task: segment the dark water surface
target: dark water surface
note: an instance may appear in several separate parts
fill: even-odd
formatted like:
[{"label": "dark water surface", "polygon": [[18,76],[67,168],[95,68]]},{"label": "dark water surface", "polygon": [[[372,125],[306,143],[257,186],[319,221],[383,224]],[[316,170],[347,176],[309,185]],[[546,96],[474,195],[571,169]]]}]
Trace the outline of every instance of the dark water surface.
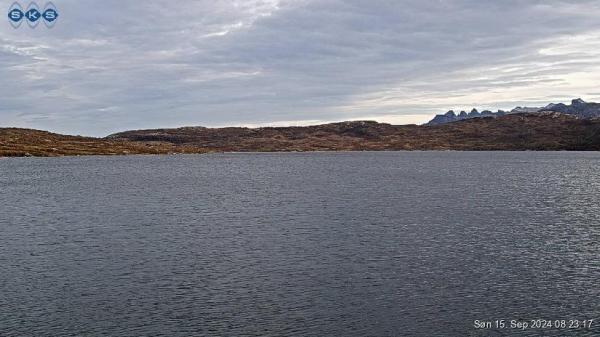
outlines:
[{"label": "dark water surface", "polygon": [[[0,159],[0,336],[490,336],[600,336],[600,153],[391,152],[387,153],[235,154],[195,156],[157,156]],[[494,330],[474,329],[474,320],[535,319],[596,319],[593,329]]]}]

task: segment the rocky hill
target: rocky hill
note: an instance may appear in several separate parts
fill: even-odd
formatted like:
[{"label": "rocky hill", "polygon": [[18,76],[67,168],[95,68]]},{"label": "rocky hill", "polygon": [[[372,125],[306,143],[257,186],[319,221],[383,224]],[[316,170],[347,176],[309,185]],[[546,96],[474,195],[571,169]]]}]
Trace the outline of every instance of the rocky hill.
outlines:
[{"label": "rocky hill", "polygon": [[38,130],[11,128],[0,128],[0,157],[25,156],[56,156],[79,155],[115,155],[138,154],[158,154],[176,152],[186,152],[190,153],[205,152],[207,150],[196,148],[190,148],[183,146],[176,146],[167,142],[159,143],[151,143],[133,142],[125,140],[114,140],[98,138],[62,135]]},{"label": "rocky hill", "polygon": [[444,114],[437,115],[426,125],[438,125],[467,119],[485,117],[499,117],[507,114],[545,112],[558,112],[586,119],[591,118],[596,118],[600,117],[600,103],[585,102],[581,99],[574,99],[570,105],[566,105],[562,103],[556,104],[550,104],[544,107],[517,107],[509,112],[499,110],[495,113],[488,110],[482,111],[481,113],[474,109],[468,114],[464,111],[462,111],[458,114],[451,110]]},{"label": "rocky hill", "polygon": [[211,129],[202,127],[170,129],[129,131],[112,135],[107,139],[140,143],[157,143],[164,142],[178,146],[196,147],[213,151],[244,151],[248,152],[261,151],[300,151],[429,150],[600,150],[600,119],[586,120],[565,114],[552,112],[512,114],[498,117],[471,118],[457,123],[437,125],[393,125],[368,121],[346,122],[304,127],[234,128]]},{"label": "rocky hill", "polygon": [[484,117],[496,117],[503,116],[507,113],[499,109],[496,113],[486,110],[480,112],[476,109],[472,109],[471,112],[467,113],[465,111],[461,111],[458,115],[452,109],[445,114],[437,115],[426,125],[436,125],[448,123],[468,119]]},{"label": "rocky hill", "polygon": [[575,116],[586,119],[593,118],[600,118],[600,103],[586,102],[581,99],[574,99],[570,105],[566,105],[561,103],[557,104],[551,104],[539,110],[542,111],[551,111],[558,112]]},{"label": "rocky hill", "polygon": [[393,125],[368,121],[345,122],[303,127],[223,128],[187,127],[183,128],[128,131],[111,135],[105,138],[96,138],[60,135],[36,130],[8,128],[0,129],[0,156],[120,155],[137,154],[203,153],[210,152],[305,151],[456,150],[600,150],[600,118],[579,118],[577,114],[546,111],[535,113],[517,113],[466,119],[458,122],[435,125]]}]

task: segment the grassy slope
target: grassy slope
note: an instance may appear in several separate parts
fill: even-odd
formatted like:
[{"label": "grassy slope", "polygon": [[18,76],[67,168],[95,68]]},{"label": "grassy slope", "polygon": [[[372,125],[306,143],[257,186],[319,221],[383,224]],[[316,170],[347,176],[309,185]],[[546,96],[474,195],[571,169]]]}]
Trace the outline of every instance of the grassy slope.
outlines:
[{"label": "grassy slope", "polygon": [[296,151],[359,150],[600,150],[600,120],[581,120],[570,116],[553,113],[536,114],[518,114],[495,118],[480,118],[434,126],[421,126],[411,125],[397,126],[372,122],[347,122],[305,127],[250,128],[226,128],[214,129],[198,127],[170,129],[127,131],[104,138],[96,138],[60,135],[42,131],[10,128],[0,129],[0,156],[26,156],[99,155],[190,153],[201,153],[219,151]]},{"label": "grassy slope", "polygon": [[114,155],[137,154],[157,154],[170,153],[178,151],[183,152],[202,152],[201,149],[186,147],[177,147],[171,144],[165,143],[154,144],[152,143],[145,144],[123,140],[112,140],[97,138],[74,136],[68,136],[51,133],[44,131],[26,129],[6,128],[0,128],[0,156],[54,156],[77,155]]}]

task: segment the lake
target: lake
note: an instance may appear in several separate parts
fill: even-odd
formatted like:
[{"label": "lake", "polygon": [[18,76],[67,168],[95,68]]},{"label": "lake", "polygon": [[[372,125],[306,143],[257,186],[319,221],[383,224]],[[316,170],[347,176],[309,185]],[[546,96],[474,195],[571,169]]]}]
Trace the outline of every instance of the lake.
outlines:
[{"label": "lake", "polygon": [[[600,334],[600,153],[546,152],[366,152],[348,153],[229,154],[173,156],[89,157],[0,159],[0,336],[489,336],[596,336]],[[475,328],[475,320],[484,323],[499,320],[527,322],[534,320],[597,320],[591,328]]]}]

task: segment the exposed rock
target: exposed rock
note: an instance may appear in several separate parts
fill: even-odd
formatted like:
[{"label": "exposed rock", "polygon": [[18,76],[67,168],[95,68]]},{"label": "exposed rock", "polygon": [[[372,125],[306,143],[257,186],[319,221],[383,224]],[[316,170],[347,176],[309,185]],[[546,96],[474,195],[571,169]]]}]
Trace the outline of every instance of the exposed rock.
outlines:
[{"label": "exposed rock", "polygon": [[551,104],[543,109],[543,111],[553,111],[576,116],[583,119],[600,117],[600,103],[588,103],[579,98],[572,100],[571,105],[566,105],[561,103],[557,104]]},{"label": "exposed rock", "polygon": [[[600,120],[583,120],[560,113],[509,114],[504,116],[490,112],[496,118],[472,118],[453,123],[438,125],[391,125],[369,121],[345,122],[303,127],[286,127],[251,129],[243,128],[211,129],[197,130],[191,133],[180,129],[163,130],[162,139],[172,137],[175,143],[183,138],[187,141],[181,145],[196,146],[214,151],[304,151],[327,150],[511,150],[600,150]],[[134,141],[147,134],[153,134],[154,130],[125,131],[109,138]],[[444,117],[460,117],[453,111],[449,111]]]},{"label": "exposed rock", "polygon": [[589,103],[577,98],[570,105],[552,104],[541,109],[527,108],[517,108],[535,111],[530,113],[508,113],[504,111],[492,112],[486,109],[480,113],[475,109],[469,113],[462,111],[457,115],[453,110],[437,116],[428,125],[393,125],[368,121],[354,121],[302,127],[273,127],[251,128],[233,127],[221,128],[187,127],[182,128],[128,131],[101,138],[59,135],[43,131],[12,128],[0,128],[0,156],[34,156],[162,154],[246,151],[322,151],[405,150],[600,150],[600,103]]},{"label": "exposed rock", "polygon": [[[452,122],[457,120],[457,117],[454,111],[452,110],[451,110],[446,113],[442,115],[436,115],[433,120],[429,122],[429,123],[433,125],[438,124],[442,124]],[[462,111],[460,116],[461,116],[466,113]]]},{"label": "exposed rock", "polygon": [[[429,125],[436,125],[448,123],[468,119],[482,117],[496,117],[496,114],[488,110],[486,110],[480,113],[477,109],[473,109],[468,113],[462,111],[457,115],[451,110],[443,115],[436,115],[431,121],[426,124]],[[504,113],[500,114],[504,116]]]},{"label": "exposed rock", "polygon": [[510,111],[511,114],[520,113],[533,113],[538,112],[542,109],[541,108],[533,107],[516,107]]},{"label": "exposed rock", "polygon": [[[600,119],[582,119],[577,116],[551,111],[529,114],[510,114],[493,118],[473,118],[454,123],[428,126],[406,125],[393,125],[367,121],[336,123],[303,127],[269,127],[253,129],[236,127],[222,128],[188,128],[129,131],[112,135],[106,138],[95,138],[59,135],[36,130],[0,128],[0,156],[28,156],[99,155],[202,153],[211,152],[302,151],[427,150],[600,150]],[[41,141],[48,138],[51,142]]]},{"label": "exposed rock", "polygon": [[600,103],[588,103],[579,98],[573,100],[569,106],[562,103],[556,104],[552,103],[542,108],[534,107],[517,107],[513,109],[508,113],[502,110],[499,110],[495,113],[488,110],[484,110],[480,114],[477,109],[474,109],[468,114],[462,112],[457,116],[452,117],[446,114],[444,118],[438,118],[439,114],[426,125],[435,125],[453,122],[471,118],[486,117],[496,117],[503,116],[507,114],[530,113],[536,113],[546,111],[551,111],[576,116],[579,118],[587,119],[600,117]]}]

